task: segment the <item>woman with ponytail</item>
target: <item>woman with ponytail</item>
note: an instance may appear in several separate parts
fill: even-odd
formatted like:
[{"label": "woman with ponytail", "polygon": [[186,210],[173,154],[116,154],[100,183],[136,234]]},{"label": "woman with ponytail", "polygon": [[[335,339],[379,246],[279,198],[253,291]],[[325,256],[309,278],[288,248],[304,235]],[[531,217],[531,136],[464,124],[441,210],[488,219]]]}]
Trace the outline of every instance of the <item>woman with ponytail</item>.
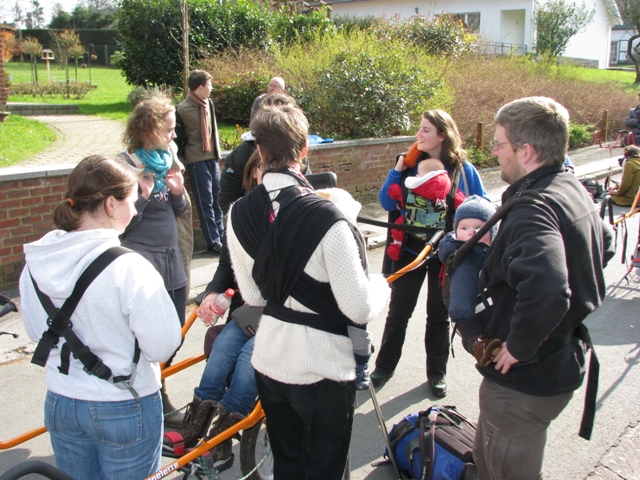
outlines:
[{"label": "woman with ponytail", "polygon": [[[118,376],[132,375],[136,340],[141,352],[129,390],[85,372],[83,363],[72,355],[65,356],[67,343],[62,337],[57,348],[52,348],[46,361],[47,394],[45,404],[45,425],[49,431],[58,469],[77,480],[145,478],[160,468],[163,427],[161,408],[159,363],[167,360],[179,346],[180,334],[177,316],[161,277],[151,264],[140,255],[130,252],[115,258],[87,287],[70,318],[74,334]],[[59,309],[70,296],[81,274],[104,252],[120,245],[119,237],[136,213],[134,205],[137,198],[138,173],[125,163],[101,156],[91,156],[82,160],[71,173],[66,197],[53,213],[56,228],[34,243],[24,245],[26,264],[19,281],[23,321],[29,337],[38,343],[48,329],[48,315],[36,292],[35,285]]]},{"label": "woman with ponytail", "polygon": [[[371,376],[371,380],[375,387],[382,385],[393,376],[401,355],[408,322],[413,313],[425,276],[428,278],[427,313],[425,338],[426,360],[426,376],[432,392],[437,397],[444,397],[448,391],[445,379],[449,350],[449,330],[448,311],[443,301],[439,275],[442,264],[435,255],[418,267],[393,282],[389,310],[375,369]],[[394,184],[399,185],[403,193],[403,205],[407,204],[407,190],[404,185],[406,177],[417,175],[417,164],[427,158],[440,158],[451,178],[456,170],[460,170],[459,188],[466,196],[477,195],[488,198],[477,170],[467,159],[466,153],[462,148],[458,127],[448,113],[440,110],[429,110],[424,113],[416,136],[417,140],[406,154],[399,155],[395,166],[389,173],[379,195],[381,206],[393,215],[404,214],[397,201],[388,195],[389,187]],[[391,262],[391,272],[395,272],[413,261],[425,246],[425,242],[408,234],[405,247],[398,261]]]}]

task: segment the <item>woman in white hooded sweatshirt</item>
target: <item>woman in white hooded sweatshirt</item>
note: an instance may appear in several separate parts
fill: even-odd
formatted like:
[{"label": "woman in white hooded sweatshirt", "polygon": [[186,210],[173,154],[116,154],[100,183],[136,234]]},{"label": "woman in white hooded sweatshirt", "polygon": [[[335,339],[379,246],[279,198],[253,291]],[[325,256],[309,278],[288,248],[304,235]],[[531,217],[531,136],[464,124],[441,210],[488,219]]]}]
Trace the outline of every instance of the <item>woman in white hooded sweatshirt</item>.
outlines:
[{"label": "woman in white hooded sweatshirt", "polygon": [[[126,376],[132,373],[136,339],[140,350],[140,357],[129,390],[85,372],[82,363],[70,355],[67,375],[58,369],[64,361],[64,338],[51,350],[46,363],[47,394],[45,404],[45,424],[50,434],[58,468],[77,480],[144,478],[159,469],[163,429],[159,363],[168,359],[180,345],[180,331],[176,311],[160,276],[153,266],[139,254],[130,252],[116,258],[89,285],[71,316],[72,329],[79,339],[112,370],[114,376]],[[48,328],[48,315],[36,292],[34,284],[59,308],[71,294],[80,275],[100,255],[112,247],[120,245],[119,236],[136,213],[134,205],[138,191],[138,173],[123,162],[99,156],[90,156],[81,161],[70,175],[66,199],[55,209],[54,222],[58,228],[37,241],[24,246],[26,265],[19,280],[23,318],[28,335],[37,343]]]}]

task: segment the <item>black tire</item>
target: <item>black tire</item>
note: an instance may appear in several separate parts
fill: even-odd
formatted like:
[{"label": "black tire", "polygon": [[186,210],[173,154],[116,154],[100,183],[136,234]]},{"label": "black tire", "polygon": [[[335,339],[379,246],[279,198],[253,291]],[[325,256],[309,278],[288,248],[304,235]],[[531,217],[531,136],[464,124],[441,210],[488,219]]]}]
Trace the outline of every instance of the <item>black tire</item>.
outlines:
[{"label": "black tire", "polygon": [[0,476],[0,480],[16,480],[30,474],[38,474],[52,480],[73,480],[73,478],[49,464],[42,461],[34,460],[22,463],[11,468]]},{"label": "black tire", "polygon": [[243,475],[248,475],[263,458],[264,455],[268,453],[268,455],[260,466],[248,479],[251,480],[273,480],[273,457],[271,453],[267,434],[265,418],[263,418],[254,426],[242,432],[240,447],[240,454],[241,470]]}]

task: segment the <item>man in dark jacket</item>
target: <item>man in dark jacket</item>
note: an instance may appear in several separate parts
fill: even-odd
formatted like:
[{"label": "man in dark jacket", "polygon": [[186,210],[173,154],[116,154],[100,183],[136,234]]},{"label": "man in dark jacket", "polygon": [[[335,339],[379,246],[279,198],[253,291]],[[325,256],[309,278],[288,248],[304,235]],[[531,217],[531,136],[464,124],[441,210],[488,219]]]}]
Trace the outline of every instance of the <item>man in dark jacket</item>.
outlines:
[{"label": "man in dark jacket", "polygon": [[[584,338],[583,320],[602,303],[605,293],[604,268],[614,253],[610,228],[602,222],[585,190],[572,174],[564,172],[563,166],[568,142],[569,122],[567,109],[550,98],[531,97],[510,102],[497,112],[492,154],[498,158],[502,180],[510,185],[502,196],[502,204],[521,196],[530,200],[513,206],[504,218],[487,254],[481,276],[481,284],[493,303],[473,319],[474,334],[502,339],[502,349],[487,367],[476,366],[484,377],[480,389],[480,412],[473,457],[478,467],[478,479],[540,479],[541,475],[547,428],[566,406],[584,378],[586,346],[578,337]],[[469,349],[475,337],[466,337],[465,344]]]},{"label": "man in dark jacket", "polygon": [[635,143],[637,144],[639,140],[637,139],[640,135],[640,92],[638,95],[638,105],[630,110],[626,119],[625,124],[634,135],[636,138]]}]

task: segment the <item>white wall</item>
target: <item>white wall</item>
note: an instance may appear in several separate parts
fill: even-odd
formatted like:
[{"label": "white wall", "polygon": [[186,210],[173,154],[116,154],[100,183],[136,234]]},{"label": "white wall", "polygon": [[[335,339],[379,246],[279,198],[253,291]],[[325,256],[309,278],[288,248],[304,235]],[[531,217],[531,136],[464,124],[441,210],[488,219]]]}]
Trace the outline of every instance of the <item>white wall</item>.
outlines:
[{"label": "white wall", "polygon": [[[367,15],[392,17],[397,14],[404,19],[418,14],[431,18],[436,14],[447,12],[454,13],[466,13],[481,12],[480,33],[487,41],[502,43],[525,44],[529,53],[535,36],[532,19],[535,0],[495,0],[491,2],[482,2],[475,0],[444,0],[427,2],[423,0],[365,0],[331,4],[334,15],[367,16]],[[579,34],[570,41],[564,56],[594,60],[600,68],[607,68],[610,49],[611,31],[607,14],[601,0],[586,0],[586,5],[590,1],[595,1],[596,14],[594,20],[584,33]]]},{"label": "white wall", "polygon": [[[611,36],[611,25],[606,11],[602,2],[598,1],[594,3],[587,0],[583,3],[590,9],[595,8],[596,12],[594,19],[584,32],[578,34],[571,39],[563,55],[567,57],[591,59],[598,61],[598,68],[606,68],[609,63],[610,46]],[[582,0],[577,0],[578,5]]]}]

